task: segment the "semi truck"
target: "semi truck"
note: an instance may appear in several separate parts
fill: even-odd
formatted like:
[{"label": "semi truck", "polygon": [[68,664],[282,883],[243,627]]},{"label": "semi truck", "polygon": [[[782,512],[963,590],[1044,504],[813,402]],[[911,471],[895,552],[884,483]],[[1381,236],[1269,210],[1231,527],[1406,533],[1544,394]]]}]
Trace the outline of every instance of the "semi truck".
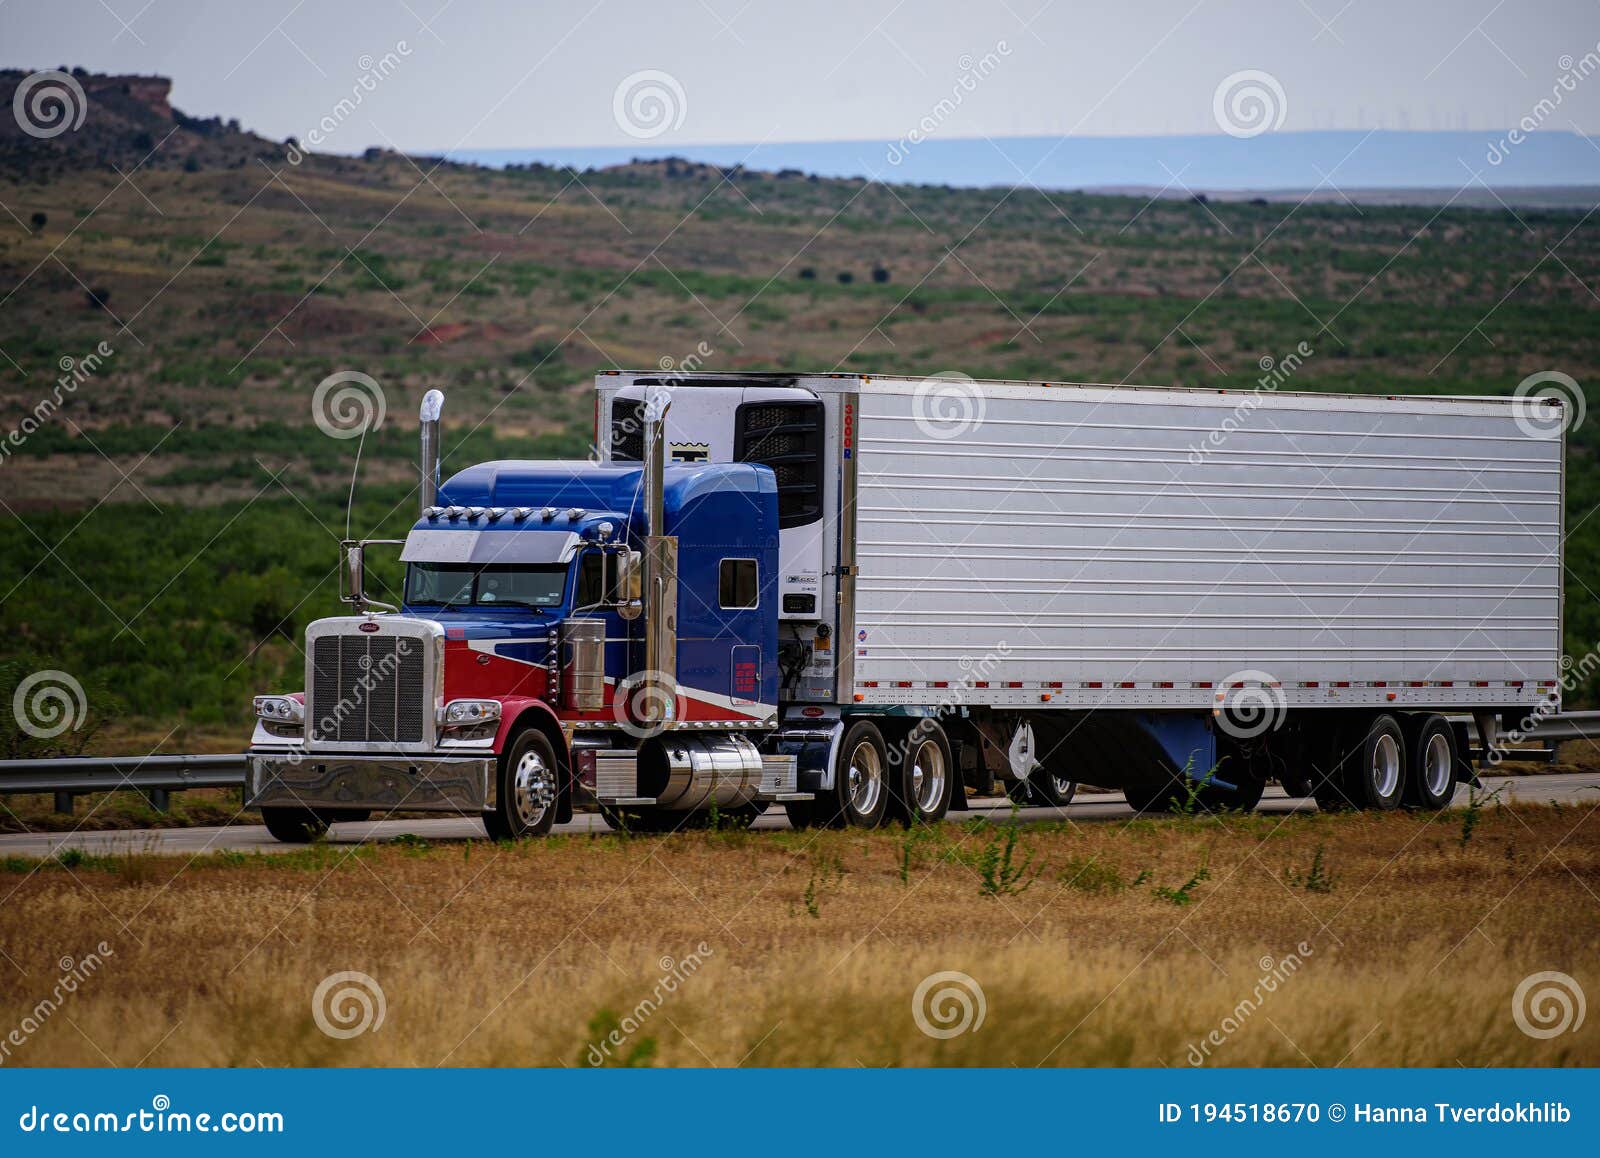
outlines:
[{"label": "semi truck", "polygon": [[[1001,789],[1021,804],[1064,807],[1080,783],[1121,790],[1134,809],[1253,809],[1271,780],[1327,809],[1444,808],[1504,728],[1560,710],[1564,425],[1559,399],[1370,395],[829,374],[602,372],[595,381],[595,447],[586,461],[488,461],[440,478],[441,394],[431,390],[421,406],[421,512],[404,540],[344,542],[342,597],[352,610],[306,629],[304,691],[257,696],[247,796],[279,839],[308,840],[334,822],[390,811],[479,815],[494,838],[540,835],[581,807],[630,832],[750,821],[779,804],[794,825],[925,824]],[[399,547],[406,578],[393,605],[365,592],[366,551]]]}]

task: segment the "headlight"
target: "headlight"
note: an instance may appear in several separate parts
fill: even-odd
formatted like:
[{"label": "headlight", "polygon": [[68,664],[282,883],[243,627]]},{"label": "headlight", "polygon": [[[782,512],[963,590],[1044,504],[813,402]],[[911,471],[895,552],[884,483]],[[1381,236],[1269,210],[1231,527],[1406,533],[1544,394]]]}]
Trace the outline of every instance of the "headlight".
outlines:
[{"label": "headlight", "polygon": [[470,699],[452,701],[444,707],[443,722],[446,727],[469,727],[498,721],[501,716],[501,705],[499,701],[493,700]]},{"label": "headlight", "polygon": [[284,696],[256,696],[253,701],[256,714],[260,719],[276,722],[297,722],[303,720],[303,705],[293,698]]}]

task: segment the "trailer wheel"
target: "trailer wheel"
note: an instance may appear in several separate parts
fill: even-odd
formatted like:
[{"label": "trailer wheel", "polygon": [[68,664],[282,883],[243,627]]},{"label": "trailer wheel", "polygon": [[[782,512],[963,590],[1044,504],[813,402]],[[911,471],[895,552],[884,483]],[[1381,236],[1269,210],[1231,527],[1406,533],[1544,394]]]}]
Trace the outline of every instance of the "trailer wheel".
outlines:
[{"label": "trailer wheel", "polygon": [[485,828],[490,838],[499,841],[548,834],[554,822],[557,802],[559,766],[549,740],[537,729],[530,728],[520,733],[499,762],[499,779],[496,807],[483,814]]},{"label": "trailer wheel", "polygon": [[310,808],[266,807],[261,809],[263,821],[270,834],[280,842],[295,844],[309,843],[327,832],[328,823]]},{"label": "trailer wheel", "polygon": [[1405,780],[1404,800],[1408,806],[1437,810],[1447,807],[1455,794],[1457,754],[1454,730],[1442,716],[1432,714],[1421,718],[1414,727],[1408,728],[1409,772]]},{"label": "trailer wheel", "polygon": [[838,764],[835,770],[833,791],[819,795],[814,802],[812,822],[837,827],[875,828],[883,822],[889,802],[888,764],[885,744],[879,728],[869,720],[862,719],[850,724],[846,729],[838,749]]},{"label": "trailer wheel", "polygon": [[930,719],[920,721],[909,730],[902,743],[903,758],[892,779],[897,783],[894,802],[896,816],[908,825],[934,823],[945,817],[950,805],[956,774],[947,737],[938,723]]},{"label": "trailer wheel", "polygon": [[1393,715],[1381,713],[1372,718],[1358,741],[1347,749],[1341,777],[1347,807],[1378,810],[1392,810],[1401,803],[1407,778],[1407,748],[1403,732]]}]

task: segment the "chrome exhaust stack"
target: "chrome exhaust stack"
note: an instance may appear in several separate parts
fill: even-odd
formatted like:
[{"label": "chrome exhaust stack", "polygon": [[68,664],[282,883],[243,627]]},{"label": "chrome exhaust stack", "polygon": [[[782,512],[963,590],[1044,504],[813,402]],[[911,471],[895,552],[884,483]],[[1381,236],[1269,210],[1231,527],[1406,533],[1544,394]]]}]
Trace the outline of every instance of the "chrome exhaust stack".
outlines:
[{"label": "chrome exhaust stack", "polygon": [[435,504],[440,483],[441,459],[440,422],[445,395],[438,389],[429,389],[423,397],[419,411],[420,429],[419,473],[421,477],[420,500],[420,510],[424,514]]},{"label": "chrome exhaust stack", "polygon": [[645,630],[644,669],[632,698],[646,726],[666,726],[675,722],[677,697],[676,668],[676,626],[678,542],[675,536],[664,535],[664,471],[667,454],[665,418],[670,405],[670,390],[661,386],[649,389],[643,407],[644,458],[642,503],[646,521],[646,533],[642,583],[645,606]]}]

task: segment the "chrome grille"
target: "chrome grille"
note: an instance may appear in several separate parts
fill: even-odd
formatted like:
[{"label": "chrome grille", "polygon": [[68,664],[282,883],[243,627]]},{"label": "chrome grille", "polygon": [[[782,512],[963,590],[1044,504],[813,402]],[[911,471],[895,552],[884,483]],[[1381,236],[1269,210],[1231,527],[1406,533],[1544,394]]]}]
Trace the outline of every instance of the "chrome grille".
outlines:
[{"label": "chrome grille", "polygon": [[420,638],[338,633],[314,638],[311,647],[311,679],[308,691],[309,735],[313,742],[401,744],[421,743],[425,738],[425,713],[431,702],[425,694],[426,645]]}]

